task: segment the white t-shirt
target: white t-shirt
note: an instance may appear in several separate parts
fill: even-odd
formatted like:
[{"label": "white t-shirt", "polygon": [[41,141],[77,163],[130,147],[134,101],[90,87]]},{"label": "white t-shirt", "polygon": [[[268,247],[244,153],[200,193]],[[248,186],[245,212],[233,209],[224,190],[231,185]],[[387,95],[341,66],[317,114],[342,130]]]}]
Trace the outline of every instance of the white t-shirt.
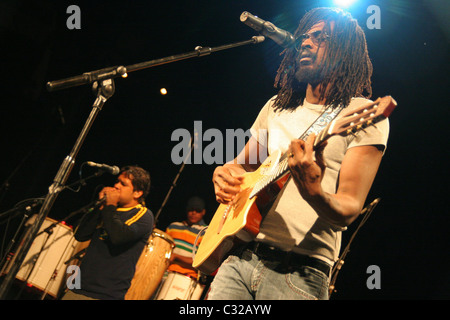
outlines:
[{"label": "white t-shirt", "polygon": [[[308,203],[301,196],[293,180],[289,179],[287,183],[278,195],[275,201],[262,221],[257,239],[281,249],[307,255],[321,259],[332,265],[338,258],[343,227],[334,226],[320,218]],[[278,149],[284,153],[293,139],[298,139],[322,113],[326,108],[322,105],[308,103],[305,98],[304,104],[293,111],[275,111],[273,105],[274,97],[266,103],[260,112],[250,131],[260,144],[266,147],[269,155]],[[347,150],[353,147],[367,145],[381,145],[386,148],[389,131],[389,124],[387,118],[363,131],[358,132],[356,136],[334,136],[329,139],[324,151],[324,156],[326,168],[322,184],[324,191],[330,193],[336,193],[338,175],[342,161]],[[363,98],[354,98],[341,114],[371,101]]]}]

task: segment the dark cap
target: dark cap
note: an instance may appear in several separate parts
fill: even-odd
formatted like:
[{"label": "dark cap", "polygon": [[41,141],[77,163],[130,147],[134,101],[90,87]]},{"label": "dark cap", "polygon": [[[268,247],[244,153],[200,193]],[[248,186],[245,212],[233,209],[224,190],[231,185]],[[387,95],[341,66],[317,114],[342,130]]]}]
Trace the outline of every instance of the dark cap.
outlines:
[{"label": "dark cap", "polygon": [[193,197],[188,200],[188,201],[186,209],[188,211],[193,210],[197,211],[201,211],[205,209],[205,204],[204,200],[198,197]]}]

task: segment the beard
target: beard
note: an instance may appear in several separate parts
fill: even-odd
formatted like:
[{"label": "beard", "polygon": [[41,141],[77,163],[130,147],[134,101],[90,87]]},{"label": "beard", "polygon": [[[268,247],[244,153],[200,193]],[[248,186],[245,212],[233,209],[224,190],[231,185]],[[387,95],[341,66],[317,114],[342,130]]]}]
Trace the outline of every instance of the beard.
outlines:
[{"label": "beard", "polygon": [[300,65],[300,66],[295,73],[295,81],[299,86],[303,87],[308,84],[315,85],[320,84],[325,78],[322,71],[318,66],[312,65]]},{"label": "beard", "polygon": [[316,63],[317,57],[314,53],[313,55],[309,50],[303,50],[298,59],[300,60],[304,57],[309,57],[311,60],[304,62],[298,62],[298,66],[295,75],[295,81],[297,86],[303,87],[308,84],[316,85],[322,82],[325,78],[321,65]]}]

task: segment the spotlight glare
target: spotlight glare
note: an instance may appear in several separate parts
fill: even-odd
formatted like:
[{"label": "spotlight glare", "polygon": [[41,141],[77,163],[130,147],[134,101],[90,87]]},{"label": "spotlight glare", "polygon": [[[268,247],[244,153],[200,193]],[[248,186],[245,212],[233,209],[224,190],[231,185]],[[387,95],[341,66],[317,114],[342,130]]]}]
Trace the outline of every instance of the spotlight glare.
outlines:
[{"label": "spotlight glare", "polygon": [[161,87],[160,92],[162,95],[166,95],[167,93],[167,92],[166,88],[162,88]]},{"label": "spotlight glare", "polygon": [[352,5],[356,0],[334,0],[335,5],[342,7],[348,7]]}]

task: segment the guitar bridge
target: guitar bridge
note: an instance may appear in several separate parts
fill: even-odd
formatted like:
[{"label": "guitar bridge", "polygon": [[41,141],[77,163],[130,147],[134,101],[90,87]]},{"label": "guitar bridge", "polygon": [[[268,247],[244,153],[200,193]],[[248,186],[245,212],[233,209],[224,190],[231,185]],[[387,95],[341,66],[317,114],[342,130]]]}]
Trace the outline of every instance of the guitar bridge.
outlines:
[{"label": "guitar bridge", "polygon": [[224,211],[224,212],[221,219],[219,226],[217,230],[217,234],[219,234],[221,232],[227,218],[230,210],[233,205],[234,204],[229,204]]}]

